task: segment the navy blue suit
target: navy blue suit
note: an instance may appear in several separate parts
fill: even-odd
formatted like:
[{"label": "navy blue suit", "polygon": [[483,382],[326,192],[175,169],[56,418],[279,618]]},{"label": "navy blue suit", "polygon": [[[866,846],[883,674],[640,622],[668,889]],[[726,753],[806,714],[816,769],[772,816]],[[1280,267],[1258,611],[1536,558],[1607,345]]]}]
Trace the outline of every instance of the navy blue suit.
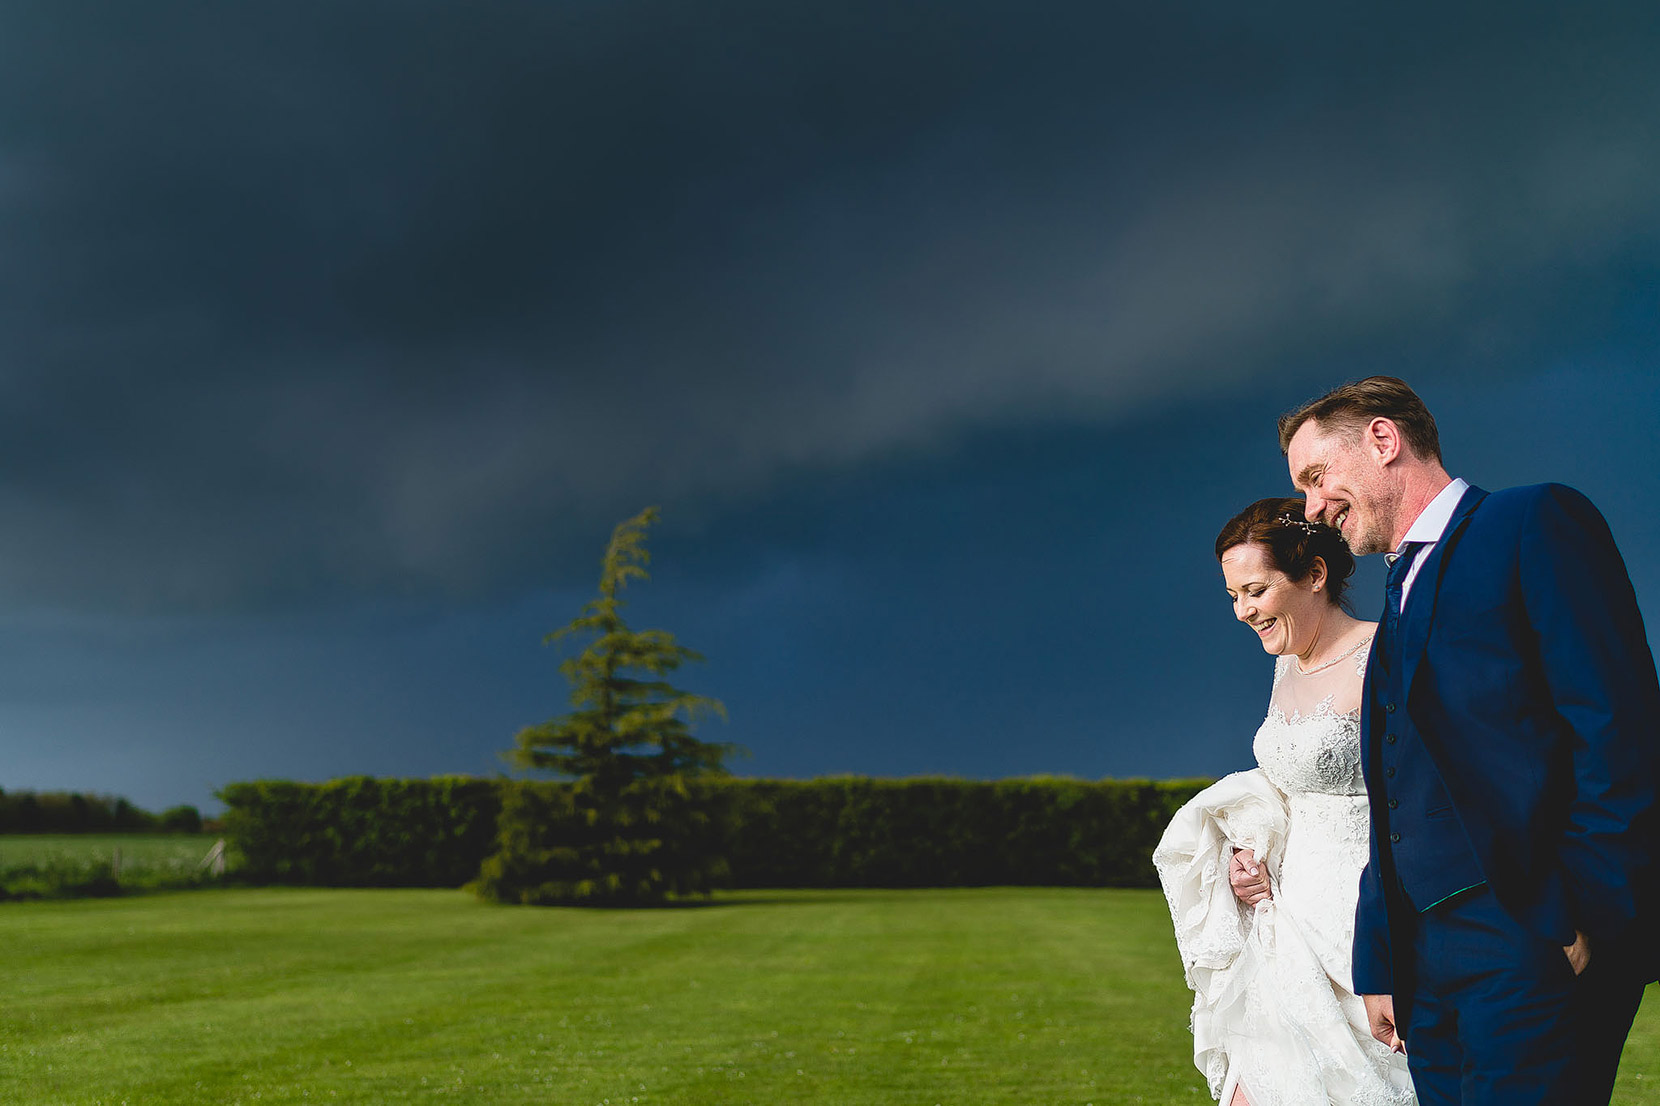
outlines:
[{"label": "navy blue suit", "polygon": [[[1392,994],[1420,1097],[1426,1102],[1603,1102],[1645,981],[1656,978],[1660,843],[1660,686],[1629,577],[1603,518],[1583,495],[1559,484],[1487,492],[1471,487],[1462,496],[1441,540],[1425,552],[1398,623],[1380,625],[1367,673],[1362,750],[1373,826],[1370,860],[1361,876],[1352,971],[1358,994]],[[1591,939],[1592,966],[1576,980],[1560,947],[1574,943],[1576,928]]]}]

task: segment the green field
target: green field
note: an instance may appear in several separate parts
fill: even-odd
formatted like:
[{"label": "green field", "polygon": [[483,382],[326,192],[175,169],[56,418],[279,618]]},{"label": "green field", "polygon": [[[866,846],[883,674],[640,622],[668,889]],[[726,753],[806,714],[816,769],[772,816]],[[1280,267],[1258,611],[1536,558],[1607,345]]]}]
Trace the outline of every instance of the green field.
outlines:
[{"label": "green field", "polygon": [[[212,890],[97,900],[0,904],[7,998],[0,1016],[0,1101],[11,1103],[455,1102],[564,1104],[677,1103],[1200,1103],[1209,1101],[1191,1064],[1183,988],[1161,896],[1147,890],[1005,889],[761,892],[724,895],[708,906],[636,912],[488,907],[454,891]],[[1622,1067],[1621,1103],[1659,1102],[1660,1009],[1652,992]]]},{"label": "green field", "polygon": [[48,834],[13,835],[0,835],[0,868],[29,863],[49,863],[64,860],[93,860],[108,865],[119,849],[123,867],[177,867],[198,865],[218,838],[212,834]]},{"label": "green field", "polygon": [[0,835],[0,899],[71,898],[163,889],[178,889],[216,882],[201,864],[218,838],[204,834],[149,834],[93,835],[68,834],[62,835]]}]

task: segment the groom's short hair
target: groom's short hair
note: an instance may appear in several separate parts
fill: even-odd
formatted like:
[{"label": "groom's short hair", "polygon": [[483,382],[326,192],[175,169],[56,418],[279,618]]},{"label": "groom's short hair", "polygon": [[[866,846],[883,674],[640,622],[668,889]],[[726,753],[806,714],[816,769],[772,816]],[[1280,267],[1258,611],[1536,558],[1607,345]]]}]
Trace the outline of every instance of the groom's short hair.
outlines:
[{"label": "groom's short hair", "polygon": [[1401,379],[1385,376],[1375,376],[1343,385],[1281,416],[1279,420],[1279,437],[1282,454],[1287,453],[1292,438],[1305,423],[1312,421],[1318,426],[1359,431],[1374,418],[1384,417],[1394,422],[1412,452],[1421,459],[1441,461],[1438,431],[1434,418],[1417,394]]}]

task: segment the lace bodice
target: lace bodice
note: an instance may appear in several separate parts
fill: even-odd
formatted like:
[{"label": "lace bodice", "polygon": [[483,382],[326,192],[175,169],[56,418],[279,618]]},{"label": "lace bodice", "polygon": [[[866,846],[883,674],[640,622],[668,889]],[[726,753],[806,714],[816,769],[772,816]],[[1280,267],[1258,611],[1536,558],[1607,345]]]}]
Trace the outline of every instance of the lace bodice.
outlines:
[{"label": "lace bodice", "polygon": [[1255,738],[1254,750],[1259,766],[1286,798],[1290,816],[1290,827],[1279,874],[1282,898],[1294,906],[1333,977],[1346,981],[1356,887],[1345,877],[1342,886],[1332,886],[1337,872],[1358,874],[1369,852],[1369,820],[1361,762],[1360,703],[1370,636],[1356,644],[1352,658],[1305,675],[1290,656],[1278,657],[1269,710]]},{"label": "lace bodice", "polygon": [[1360,761],[1360,693],[1370,641],[1369,637],[1355,648],[1352,659],[1306,676],[1297,670],[1295,658],[1281,655],[1276,662],[1273,692],[1268,713],[1257,733],[1253,749],[1257,761],[1275,785],[1290,797],[1302,792],[1351,796],[1365,794]]}]

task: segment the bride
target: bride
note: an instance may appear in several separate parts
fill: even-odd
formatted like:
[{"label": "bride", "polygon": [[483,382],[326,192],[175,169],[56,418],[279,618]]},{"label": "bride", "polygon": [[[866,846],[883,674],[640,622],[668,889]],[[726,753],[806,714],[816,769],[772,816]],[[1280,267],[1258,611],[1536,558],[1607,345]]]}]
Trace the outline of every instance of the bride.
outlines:
[{"label": "bride", "polygon": [[1302,499],[1273,497],[1253,504],[1223,526],[1215,547],[1236,617],[1256,633],[1265,651],[1277,657],[1269,708],[1253,742],[1258,768],[1226,777],[1195,797],[1173,818],[1153,856],[1170,906],[1188,985],[1195,991],[1192,1019],[1196,1065],[1207,1076],[1212,1094],[1230,1106],[1305,1106],[1328,1103],[1399,1106],[1415,1102],[1404,1056],[1372,1039],[1362,1000],[1352,992],[1351,949],[1359,873],[1367,860],[1369,823],[1360,759],[1360,710],[1364,672],[1375,624],[1351,618],[1340,602],[1355,562],[1337,530],[1304,520]]}]

